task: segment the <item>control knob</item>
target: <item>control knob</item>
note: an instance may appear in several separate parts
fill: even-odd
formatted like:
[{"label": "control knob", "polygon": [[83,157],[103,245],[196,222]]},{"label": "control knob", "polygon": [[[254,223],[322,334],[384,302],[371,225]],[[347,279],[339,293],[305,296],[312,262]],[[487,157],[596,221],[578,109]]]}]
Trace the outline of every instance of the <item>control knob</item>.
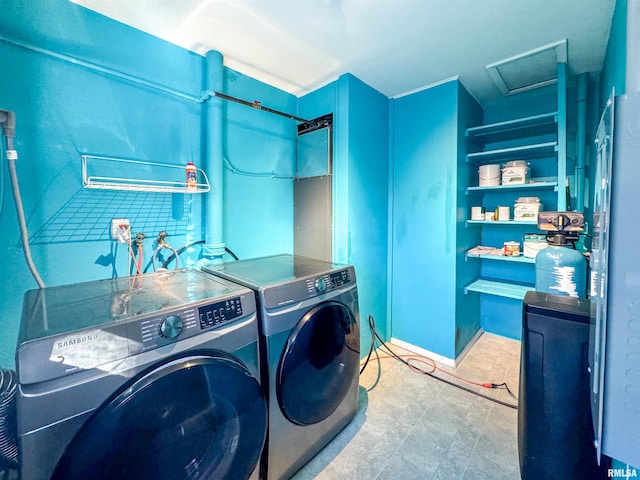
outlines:
[{"label": "control knob", "polygon": [[325,292],[327,287],[325,279],[322,277],[316,280],[314,285],[317,291],[321,293]]},{"label": "control knob", "polygon": [[163,320],[160,326],[160,335],[165,338],[172,339],[178,336],[182,332],[183,328],[183,323],[180,317],[176,315],[173,315],[168,317]]}]

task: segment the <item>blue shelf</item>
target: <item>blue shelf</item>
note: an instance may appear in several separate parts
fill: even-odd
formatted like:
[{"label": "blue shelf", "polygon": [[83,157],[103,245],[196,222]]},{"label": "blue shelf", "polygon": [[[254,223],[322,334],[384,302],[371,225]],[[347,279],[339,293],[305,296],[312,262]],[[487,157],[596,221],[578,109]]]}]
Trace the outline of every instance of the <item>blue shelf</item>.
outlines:
[{"label": "blue shelf", "polygon": [[527,292],[535,289],[534,285],[525,285],[482,279],[478,279],[465,287],[465,293],[474,292],[521,300],[523,300]]},{"label": "blue shelf", "polygon": [[466,223],[469,224],[486,224],[491,225],[514,226],[528,226],[535,225],[537,228],[537,221],[523,221],[507,220],[509,221],[503,220],[467,220]]},{"label": "blue shelf", "polygon": [[490,255],[479,255],[467,254],[466,257],[470,259],[478,259],[500,261],[534,264],[536,259],[521,255],[517,257],[508,256]]},{"label": "blue shelf", "polygon": [[544,181],[546,182],[538,182],[523,184],[504,185],[490,186],[482,186],[466,187],[467,194],[474,193],[491,191],[516,190],[530,190],[546,189],[557,188],[557,181],[550,182]]},{"label": "blue shelf", "polygon": [[550,157],[555,157],[558,144],[557,142],[545,142],[541,143],[514,147],[492,150],[471,153],[467,154],[467,162],[472,163],[487,163],[493,161],[508,159],[524,159]]},{"label": "blue shelf", "polygon": [[558,112],[551,112],[527,117],[469,128],[467,129],[466,134],[468,137],[482,139],[486,140],[492,136],[499,136],[501,139],[513,137],[522,138],[524,132],[528,136],[530,136],[553,133],[557,133]]}]

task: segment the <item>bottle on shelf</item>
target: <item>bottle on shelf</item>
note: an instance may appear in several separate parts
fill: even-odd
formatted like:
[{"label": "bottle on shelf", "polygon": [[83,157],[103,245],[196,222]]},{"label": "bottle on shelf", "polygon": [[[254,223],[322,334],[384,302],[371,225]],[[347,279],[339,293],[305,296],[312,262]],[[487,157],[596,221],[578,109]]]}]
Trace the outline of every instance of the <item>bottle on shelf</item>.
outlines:
[{"label": "bottle on shelf", "polygon": [[197,190],[197,170],[193,162],[188,162],[186,166],[186,189],[192,191]]}]

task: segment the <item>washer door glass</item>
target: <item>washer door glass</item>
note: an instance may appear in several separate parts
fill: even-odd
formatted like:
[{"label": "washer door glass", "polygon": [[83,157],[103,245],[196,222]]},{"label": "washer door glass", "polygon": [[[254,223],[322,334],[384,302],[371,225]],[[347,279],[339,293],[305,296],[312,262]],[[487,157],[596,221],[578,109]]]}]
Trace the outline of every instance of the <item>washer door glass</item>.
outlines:
[{"label": "washer door glass", "polygon": [[88,420],[69,445],[52,476],[52,480],[110,480],[119,479],[152,480],[216,479],[247,479],[256,467],[266,438],[267,416],[266,402],[258,382],[242,364],[232,356],[219,352],[183,356],[161,364],[126,385]]},{"label": "washer door glass", "polygon": [[337,302],[326,302],[316,306],[306,313],[291,332],[279,365],[276,386],[278,401],[283,414],[292,422],[302,425],[309,425],[322,421],[334,412],[343,401],[353,382],[357,380],[360,350],[358,325],[352,311],[342,304]]}]

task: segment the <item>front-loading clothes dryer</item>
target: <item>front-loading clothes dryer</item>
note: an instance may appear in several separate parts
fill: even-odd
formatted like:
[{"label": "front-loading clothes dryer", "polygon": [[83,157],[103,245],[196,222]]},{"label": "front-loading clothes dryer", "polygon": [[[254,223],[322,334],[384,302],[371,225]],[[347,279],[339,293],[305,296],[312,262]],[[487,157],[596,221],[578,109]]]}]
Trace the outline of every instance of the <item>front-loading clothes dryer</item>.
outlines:
[{"label": "front-loading clothes dryer", "polygon": [[16,359],[19,387],[17,398],[17,423],[21,480],[111,480],[258,479],[260,455],[266,440],[267,404],[259,380],[257,314],[254,293],[245,287],[192,270],[181,270],[34,290],[26,293]]},{"label": "front-loading clothes dryer", "polygon": [[354,268],[293,255],[278,255],[267,257],[219,264],[204,270],[208,272],[247,286],[255,291],[258,299],[261,358],[263,369],[262,383],[268,398],[269,410],[268,439],[262,462],[262,476],[270,480],[289,478],[315,455],[351,421],[357,412],[360,348],[357,287]]}]

